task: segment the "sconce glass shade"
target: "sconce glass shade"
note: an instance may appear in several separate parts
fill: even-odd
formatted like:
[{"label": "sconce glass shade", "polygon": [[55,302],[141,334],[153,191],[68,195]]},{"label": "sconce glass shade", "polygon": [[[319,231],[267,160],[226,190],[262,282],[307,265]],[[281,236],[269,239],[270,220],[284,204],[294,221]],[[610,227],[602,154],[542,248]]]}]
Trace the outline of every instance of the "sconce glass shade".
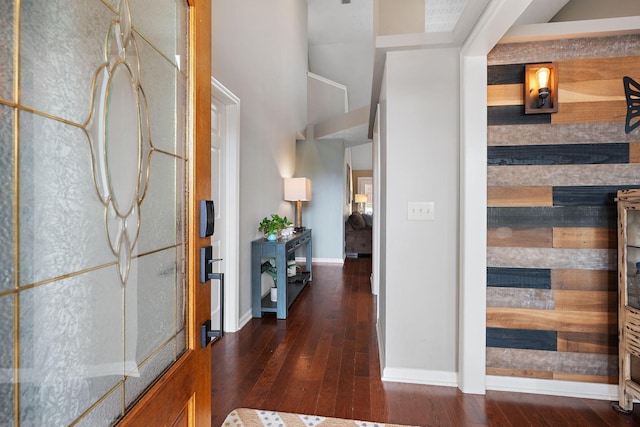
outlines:
[{"label": "sconce glass shade", "polygon": [[555,113],[558,111],[558,92],[557,87],[558,77],[557,66],[553,63],[544,63],[540,64],[531,64],[525,65],[524,86],[524,95],[523,100],[526,114]]},{"label": "sconce glass shade", "polygon": [[539,90],[543,88],[548,88],[549,77],[550,75],[550,70],[546,67],[542,67],[536,71],[536,76],[538,83]]}]

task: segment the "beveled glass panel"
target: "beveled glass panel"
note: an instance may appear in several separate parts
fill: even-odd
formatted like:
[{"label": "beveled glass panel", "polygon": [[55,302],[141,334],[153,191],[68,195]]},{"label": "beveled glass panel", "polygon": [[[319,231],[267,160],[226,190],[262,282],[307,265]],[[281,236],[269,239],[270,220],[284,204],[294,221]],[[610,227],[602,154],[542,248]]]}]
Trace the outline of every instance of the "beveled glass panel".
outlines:
[{"label": "beveled glass panel", "polygon": [[105,60],[104,46],[109,25],[116,15],[103,2],[92,0],[74,0],[72,8],[67,0],[21,0],[21,42],[20,46],[21,100],[22,104],[43,112],[81,124],[88,118],[94,73]]},{"label": "beveled glass panel", "polygon": [[0,2],[0,40],[3,40],[0,44],[0,97],[13,102],[13,93],[14,75],[13,64],[15,36],[14,31],[14,13],[15,1],[4,0]]},{"label": "beveled glass panel", "polygon": [[21,137],[20,160],[20,251],[21,285],[33,283],[113,262],[114,256],[108,245],[105,228],[104,207],[97,196],[90,161],[91,157],[88,140],[84,132],[78,128],[32,114],[21,111],[20,130]]},{"label": "beveled glass panel", "polygon": [[[176,282],[177,289],[176,294],[176,308],[175,312],[176,318],[176,329],[179,331],[185,329],[186,317],[186,291],[185,286],[186,280],[184,271],[185,271],[183,266],[178,274]],[[186,245],[182,245],[176,248],[176,257],[183,262],[185,258],[184,253]],[[185,347],[180,347],[177,351],[180,353]]]},{"label": "beveled glass panel", "polygon": [[[126,327],[127,341],[136,344],[136,360],[138,365],[168,341],[177,332],[175,320],[176,282],[177,278],[176,265],[176,251],[173,247],[166,250],[139,257],[135,260],[138,280],[134,283],[128,283],[126,290],[126,302],[128,310],[136,301],[137,309],[135,322],[130,322],[128,317]],[[131,276],[133,282],[136,276]]]},{"label": "beveled glass panel", "polygon": [[[186,76],[188,72],[189,56],[188,44],[189,34],[188,18],[189,14],[188,8],[178,6],[177,19],[177,26],[176,33],[177,39],[176,43],[177,47],[177,63],[182,74]],[[184,0],[175,0],[184,6]]]},{"label": "beveled glass panel", "polygon": [[0,378],[0,420],[14,426],[14,357],[13,353],[14,333],[14,321],[13,317],[14,309],[14,295],[6,295],[0,298],[0,344]]},{"label": "beveled glass panel", "polygon": [[[176,167],[178,168],[176,174],[176,189],[177,193],[176,202],[176,211],[177,221],[176,230],[177,234],[176,241],[178,243],[185,244],[187,229],[186,231],[187,221],[187,202],[186,198],[187,194],[186,179],[187,167],[188,165],[186,161],[182,160],[177,160]],[[184,260],[186,260],[186,252],[180,257]]]},{"label": "beveled glass panel", "polygon": [[137,99],[137,88],[134,84],[134,80],[129,67],[122,64],[114,68],[111,78],[108,94],[108,107],[106,113],[106,139],[105,143],[107,174],[107,179],[111,196],[117,213],[122,217],[126,217],[137,202],[137,185],[139,180],[140,168],[139,160],[141,151],[139,140],[139,121]]},{"label": "beveled glass panel", "polygon": [[[12,108],[0,106],[0,224],[1,245],[0,292],[14,288],[14,248],[19,247],[20,287],[16,293],[0,297],[0,343],[20,342],[19,347],[4,344],[0,350],[0,424],[15,417],[19,425],[112,425],[154,380],[186,350],[186,204],[187,76],[188,5],[182,0],[78,0],[70,3],[63,0],[22,0],[20,30],[21,102],[37,113],[19,112],[19,159],[13,160],[14,121]],[[19,402],[14,401],[13,373],[15,348],[19,348]],[[13,182],[13,163],[18,163],[20,182]],[[147,32],[151,45],[131,27]],[[17,243],[14,238],[13,223],[20,223]],[[0,24],[8,19],[1,4]],[[13,216],[19,190],[18,220]],[[141,16],[140,9],[154,14]],[[7,20],[6,28],[16,28]]]},{"label": "beveled glass panel", "polygon": [[173,61],[177,53],[176,38],[176,32],[178,20],[177,16],[178,12],[176,2],[181,2],[185,0],[129,0],[132,20],[137,31],[138,31],[166,56]]},{"label": "beveled glass panel", "polygon": [[176,195],[177,196],[176,186],[178,178],[176,166],[183,163],[174,157],[159,153],[154,153],[151,160],[150,183],[141,212],[141,219],[140,234],[138,240],[138,253],[143,253],[160,248],[176,245],[177,241]]},{"label": "beveled glass panel", "polygon": [[[183,117],[187,117],[188,113],[188,101],[187,97],[188,91],[188,79],[180,73],[177,76],[177,101],[176,106],[177,118]],[[187,138],[188,138],[186,126],[176,126],[176,141],[177,147],[176,154],[184,158],[188,158],[188,153],[185,149],[187,146]]]},{"label": "beveled glass panel", "polygon": [[176,147],[176,112],[177,68],[161,55],[151,46],[143,40],[137,38],[141,67],[140,79],[143,91],[146,96],[146,102],[148,106],[152,143],[154,147],[181,156],[185,147]]},{"label": "beveled glass panel", "polygon": [[173,339],[163,346],[158,352],[153,354],[138,370],[139,376],[130,376],[125,381],[125,406],[129,407],[144,390],[169,366],[176,360],[175,356],[175,339]]},{"label": "beveled glass panel", "polygon": [[122,415],[123,385],[121,384],[111,393],[86,415],[79,420],[76,426],[81,427],[105,427],[114,425],[115,421]]},{"label": "beveled glass panel", "polygon": [[186,331],[182,328],[177,335],[176,344],[176,355],[178,356],[183,353],[186,349]]},{"label": "beveled glass panel", "polygon": [[14,154],[13,145],[13,108],[2,105],[0,105],[0,242],[3,242],[0,246],[0,291],[7,290],[14,287],[14,233],[13,222],[14,218],[13,205],[14,200],[13,159]]},{"label": "beveled glass panel", "polygon": [[26,425],[67,425],[83,413],[123,379],[123,337],[124,323],[123,290],[114,265],[105,268],[26,290],[20,293],[20,421]]}]

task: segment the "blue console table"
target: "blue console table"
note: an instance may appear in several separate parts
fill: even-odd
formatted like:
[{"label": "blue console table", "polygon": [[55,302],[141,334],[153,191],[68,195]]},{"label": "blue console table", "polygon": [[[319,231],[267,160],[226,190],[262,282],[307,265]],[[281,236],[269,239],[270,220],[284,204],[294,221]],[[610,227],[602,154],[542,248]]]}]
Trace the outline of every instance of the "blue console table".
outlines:
[{"label": "blue console table", "polygon": [[[262,313],[269,312],[275,312],[278,319],[286,319],[289,307],[311,279],[312,265],[312,245],[311,228],[298,233],[287,239],[283,238],[276,241],[269,241],[263,238],[252,241],[251,260],[252,310],[253,317],[262,317]],[[261,263],[269,258],[275,258],[277,274],[277,302],[271,302],[269,294],[262,296]],[[287,260],[295,256],[295,251],[300,248],[305,248],[306,258],[306,271],[293,277],[287,277]]]}]

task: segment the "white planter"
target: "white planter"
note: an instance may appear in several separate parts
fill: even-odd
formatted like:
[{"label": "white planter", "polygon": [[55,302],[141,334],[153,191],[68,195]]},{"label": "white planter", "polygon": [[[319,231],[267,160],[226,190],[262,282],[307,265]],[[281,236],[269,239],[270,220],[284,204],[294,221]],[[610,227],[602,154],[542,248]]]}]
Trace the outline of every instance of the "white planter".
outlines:
[{"label": "white planter", "polygon": [[297,265],[294,259],[293,261],[289,261],[287,267],[287,275],[288,277],[292,277],[296,275],[297,273]]},{"label": "white planter", "polygon": [[277,302],[277,289],[276,287],[272,287],[271,289],[270,287],[270,298],[272,302]]}]

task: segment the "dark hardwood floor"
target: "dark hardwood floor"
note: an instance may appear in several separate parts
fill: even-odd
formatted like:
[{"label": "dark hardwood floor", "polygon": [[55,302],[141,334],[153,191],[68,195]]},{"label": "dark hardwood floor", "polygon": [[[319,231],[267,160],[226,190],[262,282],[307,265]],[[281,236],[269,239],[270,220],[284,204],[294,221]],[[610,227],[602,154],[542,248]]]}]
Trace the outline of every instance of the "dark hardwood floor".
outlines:
[{"label": "dark hardwood floor", "polygon": [[375,303],[370,291],[369,277],[371,269],[371,258],[348,259],[344,265],[314,265],[312,284],[305,289],[293,305],[286,320],[277,320],[272,316],[251,320],[239,333],[227,334],[212,345],[212,427],[221,425],[227,413],[239,406],[381,422],[427,426],[510,426],[514,427],[563,426],[590,427],[640,425],[640,409],[636,408],[632,415],[623,415],[611,410],[611,402],[528,394],[488,391],[485,396],[463,394],[456,388],[381,382],[375,327]]}]

